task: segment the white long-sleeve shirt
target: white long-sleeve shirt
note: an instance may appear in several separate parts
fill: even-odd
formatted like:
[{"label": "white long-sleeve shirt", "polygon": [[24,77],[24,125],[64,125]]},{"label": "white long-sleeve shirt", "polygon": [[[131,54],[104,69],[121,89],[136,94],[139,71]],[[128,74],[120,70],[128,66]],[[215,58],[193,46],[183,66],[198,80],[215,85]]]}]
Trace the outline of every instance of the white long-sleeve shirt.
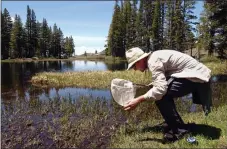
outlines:
[{"label": "white long-sleeve shirt", "polygon": [[145,99],[150,99],[159,100],[163,97],[162,96],[166,94],[168,86],[167,87],[167,82],[166,77],[169,76],[177,78],[186,78],[194,82],[198,82],[202,83],[204,82],[208,82],[211,76],[211,70],[207,67],[195,59],[188,55],[174,50],[159,50],[150,54],[148,58],[148,68],[152,73],[152,82],[153,88],[150,89],[144,96]]}]

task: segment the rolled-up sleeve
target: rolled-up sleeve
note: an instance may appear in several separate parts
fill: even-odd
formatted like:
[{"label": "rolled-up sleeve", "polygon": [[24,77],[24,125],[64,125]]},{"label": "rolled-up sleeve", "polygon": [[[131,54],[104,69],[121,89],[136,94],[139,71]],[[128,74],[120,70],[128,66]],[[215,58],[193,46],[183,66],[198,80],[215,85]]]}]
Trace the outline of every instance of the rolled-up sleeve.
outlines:
[{"label": "rolled-up sleeve", "polygon": [[149,69],[152,73],[152,82],[153,88],[151,88],[148,92],[143,95],[145,99],[148,99],[159,100],[166,94],[168,86],[167,83],[165,75],[165,70],[163,64],[163,62],[159,59],[150,59],[152,60],[148,61],[148,65]]}]

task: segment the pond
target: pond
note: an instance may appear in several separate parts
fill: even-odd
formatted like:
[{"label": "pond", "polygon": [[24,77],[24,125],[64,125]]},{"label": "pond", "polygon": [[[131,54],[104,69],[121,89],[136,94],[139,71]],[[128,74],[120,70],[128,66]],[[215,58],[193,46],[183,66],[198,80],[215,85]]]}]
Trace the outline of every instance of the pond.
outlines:
[{"label": "pond", "polygon": [[[101,90],[85,88],[75,88],[71,87],[59,88],[40,88],[32,86],[29,81],[35,73],[47,71],[63,72],[70,71],[87,71],[98,70],[102,71],[107,70],[124,70],[128,67],[126,63],[108,63],[102,62],[75,60],[77,61],[46,61],[23,63],[1,63],[2,72],[1,77],[1,110],[2,114],[1,119],[2,140],[1,143],[4,148],[21,148],[26,147],[30,148],[34,147],[51,148],[104,148],[108,147],[110,141],[117,127],[128,122],[131,117],[131,123],[136,123],[143,120],[146,120],[148,115],[154,119],[160,119],[160,115],[155,107],[154,102],[142,106],[146,107],[136,109],[135,113],[131,114],[124,111],[113,100],[109,89]],[[227,98],[227,77],[223,75],[212,76],[212,84],[214,108],[227,103],[226,96]],[[187,95],[181,100],[177,100],[176,103],[180,113],[201,111],[201,107],[191,104],[191,95]],[[142,109],[150,109],[145,111]]]},{"label": "pond", "polygon": [[102,61],[90,61],[77,60],[73,61],[41,61],[37,62],[15,63],[1,63],[2,74],[1,75],[1,100],[13,101],[16,99],[22,99],[26,98],[28,99],[32,97],[39,97],[39,99],[43,100],[47,98],[51,98],[57,96],[68,96],[70,93],[73,97],[73,98],[79,95],[87,95],[91,94],[95,96],[100,96],[110,97],[110,92],[107,90],[97,90],[77,88],[55,88],[41,89],[33,87],[28,81],[35,73],[42,72],[55,72],[78,71],[84,71],[101,70],[99,71],[108,70],[124,70],[127,68],[127,64],[125,62],[117,63],[106,63]]}]

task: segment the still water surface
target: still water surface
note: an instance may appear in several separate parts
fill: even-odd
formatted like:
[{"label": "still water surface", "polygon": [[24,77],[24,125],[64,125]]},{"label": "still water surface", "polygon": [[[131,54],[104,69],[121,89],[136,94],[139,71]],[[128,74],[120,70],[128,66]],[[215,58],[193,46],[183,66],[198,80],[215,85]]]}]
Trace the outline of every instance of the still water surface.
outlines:
[{"label": "still water surface", "polygon": [[[56,72],[79,71],[97,71],[95,70],[102,71],[109,70],[113,71],[118,70],[124,70],[128,67],[126,62],[118,63],[106,63],[102,61],[92,61],[76,60],[74,61],[42,61],[36,62],[14,63],[1,63],[1,71],[2,69],[1,78],[1,95],[2,103],[12,102],[16,100],[28,100],[31,98],[37,98],[41,100],[45,100],[50,98],[61,97],[70,97],[74,100],[82,96],[97,98],[103,98],[108,99],[112,98],[111,94],[109,89],[103,90],[92,89],[84,88],[75,88],[71,87],[59,88],[47,88],[43,89],[32,86],[29,81],[34,74],[41,72]],[[212,81],[214,82],[212,86],[214,92],[214,96],[215,102],[220,103],[217,98],[226,88],[227,84],[225,81],[227,81],[227,76],[221,76],[212,77]],[[191,95],[183,97],[183,99],[190,99]],[[225,83],[219,83],[218,80],[220,80]]]},{"label": "still water surface", "polygon": [[101,71],[109,70],[113,71],[118,70],[125,70],[127,67],[127,63],[124,62],[120,63],[106,63],[102,61],[92,61],[77,60],[73,61],[42,61],[36,62],[14,63],[1,63],[2,74],[1,75],[1,97],[3,101],[12,101],[16,99],[25,99],[29,100],[29,99],[34,97],[43,100],[50,98],[57,97],[66,97],[70,95],[73,99],[75,99],[80,96],[91,96],[95,98],[100,97],[110,98],[111,96],[109,90],[99,90],[80,88],[51,88],[43,89],[37,88],[31,85],[29,81],[34,74],[41,72],[56,72],[79,71],[92,71],[96,70]]}]

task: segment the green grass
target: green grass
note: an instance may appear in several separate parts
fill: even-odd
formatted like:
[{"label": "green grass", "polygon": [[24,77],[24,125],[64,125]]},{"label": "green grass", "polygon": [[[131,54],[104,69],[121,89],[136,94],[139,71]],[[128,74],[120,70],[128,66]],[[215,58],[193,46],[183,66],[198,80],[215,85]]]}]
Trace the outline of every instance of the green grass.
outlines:
[{"label": "green grass", "polygon": [[87,72],[71,72],[59,73],[49,72],[39,73],[33,77],[32,78],[31,82],[32,81],[33,85],[43,86],[51,86],[55,87],[60,86],[72,86],[76,87],[95,88],[106,88],[110,87],[111,80],[115,78],[129,79],[134,82],[136,83],[140,83],[144,84],[149,83],[151,77],[149,73],[144,73],[137,71],[114,71],[116,72],[108,71],[89,71]]},{"label": "green grass", "polygon": [[[39,73],[32,77],[31,81],[33,85],[39,86],[42,87],[54,87],[71,86],[76,87],[95,88],[109,88],[110,86],[111,80],[115,78],[120,78],[132,81],[132,82],[142,84],[149,84],[151,81],[151,72],[143,73],[139,71],[130,70],[128,71],[97,71],[75,72],[67,72],[63,73],[57,72],[47,72]],[[227,68],[227,61],[222,61],[218,62],[208,62],[204,64],[209,67],[212,71],[212,75],[219,74],[226,74]]]},{"label": "green grass", "polygon": [[[193,145],[188,143],[185,138],[181,139],[181,140],[174,143],[167,144],[163,144],[157,141],[152,141],[152,138],[162,139],[163,133],[159,132],[152,131],[151,127],[156,124],[161,122],[157,120],[152,117],[147,117],[147,120],[142,122],[138,124],[129,123],[128,125],[124,125],[120,127],[114,136],[111,141],[110,147],[113,148],[170,148],[227,148],[227,115],[226,113],[227,109],[227,105],[223,106],[215,109],[206,117],[204,116],[203,112],[195,113],[190,113],[186,114],[182,117],[186,123],[189,122],[195,122],[196,124],[200,124],[201,128],[198,132],[194,132],[194,137],[198,140],[198,145]],[[220,134],[218,134],[218,130],[221,130]]]},{"label": "green grass", "polygon": [[105,55],[95,55],[93,56],[78,56],[72,57],[76,60],[104,60],[105,59]]}]

